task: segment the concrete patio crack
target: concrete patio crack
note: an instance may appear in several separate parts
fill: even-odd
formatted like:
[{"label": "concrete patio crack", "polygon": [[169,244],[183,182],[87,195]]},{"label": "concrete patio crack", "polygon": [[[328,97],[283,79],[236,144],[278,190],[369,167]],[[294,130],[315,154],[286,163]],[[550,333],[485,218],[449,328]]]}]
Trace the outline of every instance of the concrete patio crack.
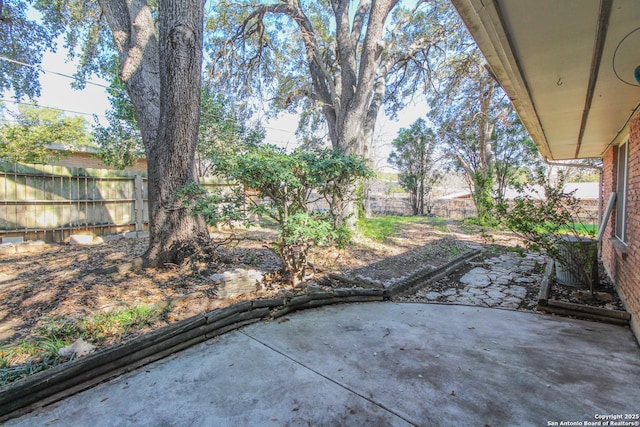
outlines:
[{"label": "concrete patio crack", "polygon": [[351,388],[299,361],[263,341],[240,330],[239,333],[244,335],[248,338],[260,344],[274,352],[284,357],[294,363],[328,381],[349,392],[358,396],[383,410],[401,419],[410,425],[415,427],[419,426],[401,414],[386,406],[382,403],[376,401],[371,398],[366,396]]}]

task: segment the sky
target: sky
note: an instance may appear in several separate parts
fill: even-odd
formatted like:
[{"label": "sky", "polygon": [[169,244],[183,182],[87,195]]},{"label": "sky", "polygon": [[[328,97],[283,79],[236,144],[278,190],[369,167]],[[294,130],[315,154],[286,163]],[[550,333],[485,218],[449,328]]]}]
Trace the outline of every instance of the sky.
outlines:
[{"label": "sky", "polygon": [[[108,86],[109,82],[93,77],[83,90],[76,90],[71,87],[73,79],[56,74],[57,73],[73,76],[77,64],[67,61],[65,50],[60,47],[57,53],[46,53],[43,58],[42,69],[50,72],[40,73],[41,95],[37,100],[38,105],[64,110],[67,115],[84,117],[90,124],[94,123],[93,114],[104,123],[104,115],[110,108],[106,89],[100,86]],[[417,118],[426,116],[426,105],[415,104],[409,106],[399,113],[397,120],[392,120],[381,114],[376,125],[374,144],[375,163],[378,168],[389,169],[386,161],[391,150],[391,142],[397,135],[400,128],[408,128]],[[295,133],[298,120],[297,116],[289,114],[282,114],[276,118],[263,122],[266,132],[266,141],[287,148],[294,148],[297,144]],[[12,93],[5,93],[2,98],[6,100],[12,99]],[[13,110],[16,106],[9,103],[5,103],[8,109]]]},{"label": "sky", "polygon": [[[87,84],[84,90],[74,90],[71,86],[73,79],[58,74],[64,74],[72,77],[76,69],[76,64],[66,61],[66,53],[61,52],[55,53],[48,52],[43,55],[42,69],[49,72],[40,72],[41,96],[35,100],[39,106],[55,108],[65,110],[65,114],[71,116],[82,116],[90,123],[94,123],[93,114],[103,118],[106,111],[110,109],[110,104],[107,97],[106,88],[91,84]],[[91,82],[101,85],[108,86],[109,82],[93,77]],[[14,95],[8,91],[1,99],[12,100]],[[15,111],[16,105],[5,101],[6,108]],[[27,98],[21,102],[30,102]]]}]

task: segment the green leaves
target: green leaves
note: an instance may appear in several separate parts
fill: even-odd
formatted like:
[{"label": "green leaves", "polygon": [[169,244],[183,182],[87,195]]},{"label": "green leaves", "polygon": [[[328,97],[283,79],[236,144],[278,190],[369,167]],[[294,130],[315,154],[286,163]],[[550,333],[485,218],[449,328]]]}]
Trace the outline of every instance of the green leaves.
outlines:
[{"label": "green leaves", "polygon": [[198,172],[198,176],[208,176],[215,172],[215,163],[211,160],[221,157],[226,157],[242,151],[247,147],[255,146],[263,140],[265,135],[263,128],[259,125],[248,126],[242,118],[242,112],[227,98],[217,93],[215,88],[209,84],[203,84],[201,99],[201,112],[199,132],[196,153]]},{"label": "green leaves", "polygon": [[[280,235],[273,244],[284,264],[287,275],[294,285],[304,278],[309,264],[307,254],[312,246],[332,244],[345,245],[351,236],[346,228],[340,227],[332,203],[336,199],[347,199],[356,181],[373,176],[373,172],[361,158],[332,150],[296,151],[290,154],[274,146],[264,145],[251,147],[241,152],[214,159],[216,169],[225,173],[229,179],[241,184],[246,190],[247,199],[251,202],[250,211],[273,218],[280,228]],[[326,209],[314,210],[315,203],[325,202]]]},{"label": "green leaves", "polygon": [[[560,263],[583,281],[585,285],[592,285],[597,278],[597,266],[594,255],[583,243],[594,237],[596,230],[583,224],[584,213],[580,201],[573,194],[564,192],[564,176],[560,175],[557,185],[550,185],[541,174],[537,181],[537,185],[523,185],[518,187],[519,195],[512,201],[499,200],[495,205],[496,216],[502,224],[523,238],[528,249],[534,251],[543,251]],[[576,246],[577,250],[571,250],[571,245]]]},{"label": "green leaves", "polygon": [[299,212],[288,217],[282,229],[282,238],[287,245],[303,245],[307,244],[322,245],[328,245],[333,234],[332,223],[317,215],[313,215],[303,212]]},{"label": "green leaves", "polygon": [[274,146],[265,145],[251,148],[240,155],[235,155],[214,159],[216,169],[222,172],[231,179],[241,183],[246,187],[256,192],[262,200],[261,204],[253,209],[268,215],[282,225],[286,222],[286,216],[301,212],[308,212],[310,203],[323,200],[328,204],[336,197],[346,199],[349,195],[349,189],[356,181],[373,176],[373,172],[360,157],[349,155],[345,155],[336,150],[329,149],[308,151],[299,150],[289,154]]},{"label": "green leaves", "polygon": [[61,145],[67,147],[75,147],[86,146],[90,144],[89,134],[86,128],[87,122],[81,117],[67,117],[59,110],[33,106],[24,106],[20,105],[16,124],[4,124],[0,129],[0,158],[14,162],[35,163],[47,163],[56,159],[64,154],[60,151],[52,151],[49,147],[53,145]]},{"label": "green leaves", "polygon": [[202,185],[192,183],[183,187],[179,190],[177,195],[182,207],[189,209],[193,216],[201,215],[209,226],[216,226],[220,224],[228,224],[233,221],[246,221],[245,200],[242,188],[238,186],[227,189],[215,191],[209,191]]}]

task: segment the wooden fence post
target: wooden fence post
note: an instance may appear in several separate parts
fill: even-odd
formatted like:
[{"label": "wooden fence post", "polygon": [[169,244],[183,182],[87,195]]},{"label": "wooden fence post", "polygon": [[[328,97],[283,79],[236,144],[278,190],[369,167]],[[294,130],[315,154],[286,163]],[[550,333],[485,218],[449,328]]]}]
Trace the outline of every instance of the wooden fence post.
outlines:
[{"label": "wooden fence post", "polygon": [[144,229],[144,214],[143,191],[143,180],[141,175],[136,174],[134,178],[135,204],[136,226],[136,230],[140,231]]}]

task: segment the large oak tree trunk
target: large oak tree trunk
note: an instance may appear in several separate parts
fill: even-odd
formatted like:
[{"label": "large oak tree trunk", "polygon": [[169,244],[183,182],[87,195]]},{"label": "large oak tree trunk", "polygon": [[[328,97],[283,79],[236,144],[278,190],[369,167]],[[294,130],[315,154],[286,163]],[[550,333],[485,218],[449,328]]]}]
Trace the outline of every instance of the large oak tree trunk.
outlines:
[{"label": "large oak tree trunk", "polygon": [[182,208],[176,194],[182,186],[196,181],[195,170],[195,153],[199,123],[204,12],[202,0],[160,0],[158,10],[158,34],[147,0],[100,0],[100,4],[113,36],[123,64],[122,76],[134,106],[146,151],[148,167],[149,222],[150,239],[149,248],[142,258],[144,266],[160,266],[170,263],[180,263],[209,240],[206,225],[201,218],[193,217],[186,208]]}]

